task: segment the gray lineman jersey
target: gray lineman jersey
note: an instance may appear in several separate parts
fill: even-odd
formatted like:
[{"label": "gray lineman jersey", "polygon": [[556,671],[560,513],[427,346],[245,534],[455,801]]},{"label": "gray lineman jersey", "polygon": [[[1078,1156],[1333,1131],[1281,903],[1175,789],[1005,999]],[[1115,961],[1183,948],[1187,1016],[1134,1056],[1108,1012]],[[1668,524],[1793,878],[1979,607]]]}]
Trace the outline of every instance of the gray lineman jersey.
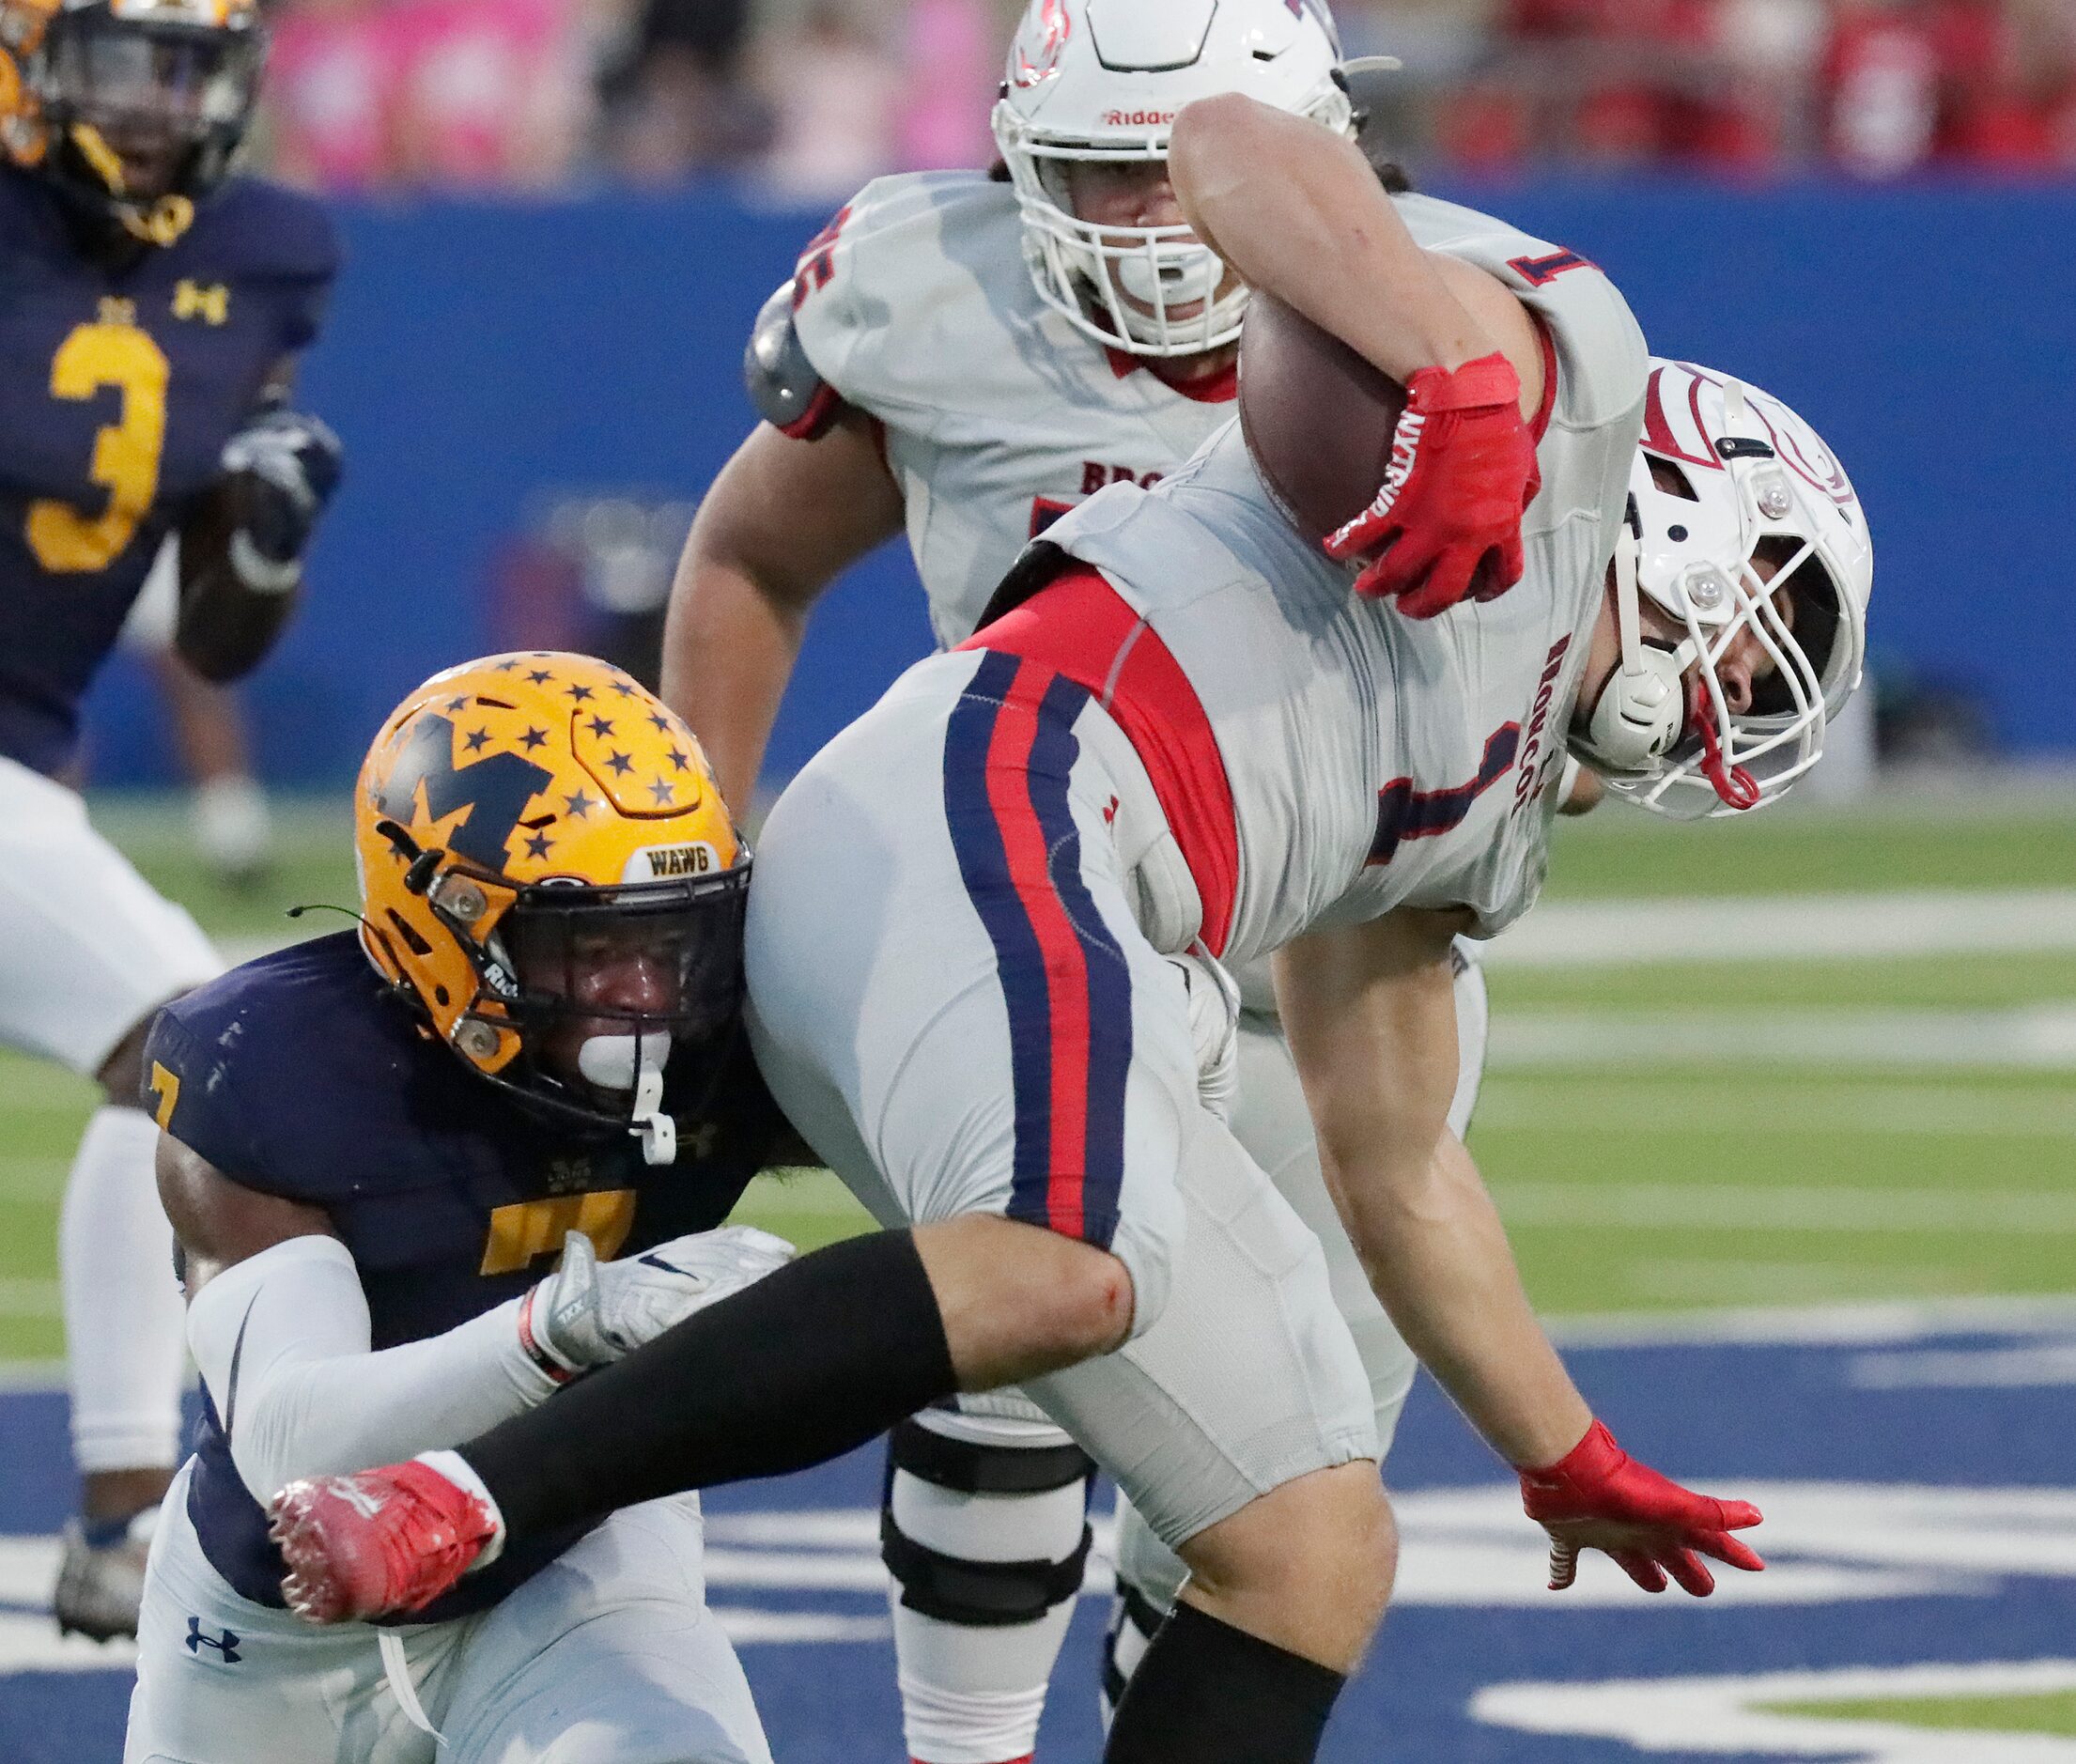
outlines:
[{"label": "gray lineman jersey", "polygon": [[887,459],[906,503],[907,534],[940,646],[951,647],[969,637],[996,586],[1030,538],[1087,495],[1113,481],[1150,484],[1176,467],[1233,413],[1228,374],[1220,399],[1192,399],[1129,357],[1108,353],[1039,301],[1023,261],[1019,216],[1012,188],[972,171],[886,177],[867,185],[802,256],[796,278],[795,331],[816,373],[846,402],[882,424]]},{"label": "gray lineman jersey", "polygon": [[1644,341],[1623,300],[1596,266],[1477,212],[1421,197],[1400,197],[1398,207],[1419,243],[1476,264],[1503,279],[1542,321],[1557,364],[1556,399],[1537,453],[1543,483],[1524,521],[1526,576],[1503,596],[1419,622],[1350,592],[1351,572],[1329,561],[1276,512],[1232,424],[1155,489],[1111,486],[1054,525],[1047,535],[1109,577],[1175,656],[1209,716],[1234,798],[1240,872],[1227,959],[1242,962],[1312,927],[1363,921],[1401,905],[1471,907],[1478,936],[1493,936],[1530,906],[1543,879],[1567,720],[1624,504],[1648,373]]}]

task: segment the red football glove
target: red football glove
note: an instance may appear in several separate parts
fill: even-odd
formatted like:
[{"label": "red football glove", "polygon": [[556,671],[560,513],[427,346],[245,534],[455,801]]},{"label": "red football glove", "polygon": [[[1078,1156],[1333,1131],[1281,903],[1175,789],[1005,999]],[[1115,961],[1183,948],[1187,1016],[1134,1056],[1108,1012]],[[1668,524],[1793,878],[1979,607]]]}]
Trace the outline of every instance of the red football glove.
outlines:
[{"label": "red football glove", "polygon": [[1728,1532],[1760,1524],[1760,1511],[1743,1501],[1721,1501],[1690,1492],[1627,1456],[1603,1423],[1596,1421],[1578,1446],[1554,1466],[1520,1471],[1525,1508],[1552,1536],[1550,1589],[1560,1591],[1572,1584],[1581,1549],[1603,1549],[1645,1591],[1665,1591],[1667,1573],[1689,1593],[1701,1598],[1713,1591],[1714,1582],[1696,1552],[1747,1571],[1763,1570],[1763,1560]]},{"label": "red football glove", "polygon": [[1366,560],[1355,584],[1357,594],[1398,596],[1399,609],[1414,618],[1433,617],[1466,597],[1490,600],[1518,581],[1525,568],[1520,518],[1541,486],[1533,441],[1519,410],[1521,385],[1512,364],[1497,351],[1451,370],[1433,367],[1418,370],[1406,383],[1407,402],[1397,423],[1386,481],[1370,508],[1325,540],[1326,553],[1338,561]]}]

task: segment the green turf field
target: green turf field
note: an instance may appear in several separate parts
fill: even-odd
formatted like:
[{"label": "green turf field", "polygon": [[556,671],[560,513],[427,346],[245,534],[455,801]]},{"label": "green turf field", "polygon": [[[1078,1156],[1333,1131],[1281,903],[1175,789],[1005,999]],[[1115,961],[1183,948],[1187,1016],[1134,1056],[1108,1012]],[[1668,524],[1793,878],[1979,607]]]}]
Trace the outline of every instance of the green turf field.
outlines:
[{"label": "green turf field", "polygon": [[1843,1721],[1888,1723],[1910,1727],[1961,1731],[1975,1738],[1994,1734],[2034,1734],[2076,1737],[2076,1693],[1970,1697],[1873,1699],[1862,1701],[1827,1701],[1756,1705],[1770,1711]]},{"label": "green turf field", "polygon": [[[2076,948],[1859,958],[1626,961],[1615,967],[1513,967],[1499,951],[1491,970],[1495,1055],[1472,1137],[1540,1305],[1559,1312],[2076,1291]],[[1926,797],[1840,812],[1794,805],[1744,824],[1672,828],[1619,807],[1561,829],[1548,901],[2076,888],[2076,797]],[[53,1246],[63,1171],[93,1092],[65,1074],[0,1055],[0,1360],[59,1354]],[[188,854],[179,815],[166,804],[111,801],[95,807],[100,821],[159,886],[188,903],[210,932],[242,948],[344,922],[327,915],[290,925],[281,909],[296,902],[350,903],[351,867],[340,813],[324,806],[285,809],[281,871],[265,890],[235,896],[213,888]],[[760,1181],[745,1212],[808,1246],[856,1229],[863,1215],[826,1175]],[[1600,1031],[1635,1023],[1685,1027],[1676,1050],[1610,1058]],[[1789,1051],[1771,1051],[1751,1028],[1755,1018],[1805,1031]],[[2009,1021],[2014,1055],[1970,1054],[1986,1033]],[[1515,1044],[1541,1029],[1561,1041],[1528,1059]],[[1824,1043],[1834,1017],[1857,1027],[1850,1045]]]}]

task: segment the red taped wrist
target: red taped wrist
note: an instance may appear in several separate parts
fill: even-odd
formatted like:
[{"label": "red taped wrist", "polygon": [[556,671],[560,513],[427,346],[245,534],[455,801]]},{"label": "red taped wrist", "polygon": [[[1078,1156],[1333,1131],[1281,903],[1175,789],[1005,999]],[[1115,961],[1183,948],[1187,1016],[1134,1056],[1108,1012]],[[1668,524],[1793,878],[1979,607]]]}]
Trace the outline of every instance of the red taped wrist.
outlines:
[{"label": "red taped wrist", "polygon": [[1576,1484],[1601,1482],[1627,1457],[1603,1423],[1596,1419],[1577,1445],[1559,1461],[1542,1468],[1522,1467],[1521,1478],[1542,1483],[1567,1481]]},{"label": "red taped wrist", "polygon": [[1496,351],[1451,369],[1430,367],[1418,370],[1407,380],[1408,408],[1425,413],[1518,404],[1522,394],[1518,374],[1505,355]]}]

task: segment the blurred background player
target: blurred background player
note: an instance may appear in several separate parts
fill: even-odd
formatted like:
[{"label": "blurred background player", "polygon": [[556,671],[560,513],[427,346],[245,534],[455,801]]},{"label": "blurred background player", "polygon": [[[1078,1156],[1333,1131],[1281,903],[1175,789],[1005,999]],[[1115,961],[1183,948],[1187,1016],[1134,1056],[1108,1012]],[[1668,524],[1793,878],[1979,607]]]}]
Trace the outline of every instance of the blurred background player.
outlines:
[{"label": "blurred background player", "polygon": [[169,535],[121,627],[120,644],[141,661],[150,674],[190,791],[189,824],[192,843],[217,882],[231,889],[248,889],[260,882],[270,865],[272,843],[271,816],[264,790],[254,772],[246,717],[235,689],[205,678],[182,658],[176,642],[179,602],[178,540]]},{"label": "blurred background player", "polygon": [[[1343,134],[1356,124],[1325,7],[1260,0],[1034,0],[1009,53],[993,129],[1003,159],[995,171],[914,174],[872,182],[836,216],[759,317],[746,364],[765,418],[713,485],[691,529],[666,627],[662,694],[696,723],[733,800],[748,801],[813,605],[846,566],[906,527],[940,646],[963,642],[1025,543],[1108,482],[1156,483],[1232,415],[1246,286],[1189,232],[1166,177],[1172,116],[1193,98],[1237,90]],[[1073,1611],[1088,1550],[1088,1457],[1024,1397],[1004,1391],[923,1413],[893,1433],[883,1524],[908,1749],[919,1764],[997,1764],[1032,1752],[1049,1675]],[[1185,962],[1195,1020],[1239,1138],[1327,1246],[1333,1288],[1365,1358],[1385,1449],[1412,1381],[1414,1360],[1370,1290],[1324,1186],[1307,1112],[1262,968],[1242,977],[1249,1008],[1233,1032],[1230,979],[1209,960]],[[1131,1525],[1105,1695],[1113,1700],[1172,1594],[1180,1564],[1137,1525]],[[1457,954],[1462,1063],[1451,1125],[1467,1129],[1486,1041],[1484,982],[1467,944]]]},{"label": "blurred background player", "polygon": [[289,368],[315,333],[336,258],[330,223],[311,199],[228,173],[255,101],[266,39],[250,0],[0,0],[0,257],[8,282],[0,311],[0,1038],[100,1079],[107,1099],[84,1135],[66,1189],[59,1250],[83,1511],[68,1530],[54,1606],[60,1626],[102,1637],[133,1630],[147,1528],[175,1462],[183,1355],[168,1228],[150,1181],[156,1128],[139,1106],[143,1034],[158,1004],[220,970],[217,959],[186,913],[159,897],[88,825],[79,797],[58,781],[75,754],[79,704],[168,534],[181,534],[183,562],[175,644],[206,679],[228,680],[256,664],[294,606],[303,548],[339,473],[338,445],[322,425],[286,408]]},{"label": "blurred background player", "polygon": [[769,1755],[734,1650],[705,1605],[698,1497],[661,1501],[513,1550],[400,1632],[356,1625],[317,1637],[284,1609],[262,1508],[291,1478],[445,1446],[534,1404],[788,1260],[782,1241],[745,1227],[713,1230],[786,1136],[741,1037],[741,922],[750,861],[690,735],[617,669],[553,653],[488,658],[435,675],[383,724],[353,797],[363,925],[244,965],[161,1012],[147,1046],[162,1126],[159,1182],[180,1243],[191,1340],[208,1403],[198,1447],[168,1495],[147,1582],[127,1756],[241,1764],[427,1764],[440,1756],[487,1764],[767,1764]]}]

